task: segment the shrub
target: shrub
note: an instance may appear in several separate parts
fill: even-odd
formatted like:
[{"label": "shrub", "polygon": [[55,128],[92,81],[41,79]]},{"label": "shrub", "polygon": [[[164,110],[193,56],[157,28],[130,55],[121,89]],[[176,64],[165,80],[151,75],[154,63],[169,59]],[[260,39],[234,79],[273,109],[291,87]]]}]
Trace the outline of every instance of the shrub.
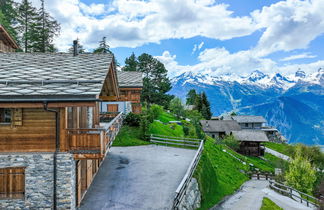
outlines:
[{"label": "shrub", "polygon": [[131,112],[132,113],[127,114],[124,120],[124,124],[131,126],[139,126],[140,124],[140,116],[139,114],[135,114]]},{"label": "shrub", "polygon": [[151,117],[153,120],[158,118],[162,113],[163,111],[163,107],[156,104],[155,104],[151,105],[151,106],[149,110]]},{"label": "shrub", "polygon": [[189,127],[188,127],[184,125],[183,128],[184,135],[187,136],[189,135],[189,131],[190,131]]},{"label": "shrub", "polygon": [[232,149],[236,151],[239,149],[240,145],[239,141],[238,141],[233,137],[235,136],[229,135],[231,136],[227,136],[222,140],[222,144],[223,143]]}]

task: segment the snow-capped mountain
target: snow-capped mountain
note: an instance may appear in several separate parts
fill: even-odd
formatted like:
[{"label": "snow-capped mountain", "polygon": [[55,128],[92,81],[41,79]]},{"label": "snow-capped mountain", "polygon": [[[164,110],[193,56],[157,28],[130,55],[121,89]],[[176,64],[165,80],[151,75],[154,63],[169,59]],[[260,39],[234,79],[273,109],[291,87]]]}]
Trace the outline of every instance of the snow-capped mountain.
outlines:
[{"label": "snow-capped mountain", "polygon": [[270,74],[266,74],[259,70],[257,70],[248,75],[240,76],[236,74],[215,75],[187,72],[172,79],[173,88],[169,93],[185,99],[187,92],[191,89],[196,89],[198,92],[205,91],[211,103],[212,111],[214,115],[220,115],[228,112],[235,111],[244,114],[258,114],[262,115],[268,120],[269,124],[279,128],[291,142],[303,142],[307,144],[324,144],[324,69],[320,68],[316,73],[308,74],[299,69],[295,74],[289,75],[283,75],[279,73]]}]

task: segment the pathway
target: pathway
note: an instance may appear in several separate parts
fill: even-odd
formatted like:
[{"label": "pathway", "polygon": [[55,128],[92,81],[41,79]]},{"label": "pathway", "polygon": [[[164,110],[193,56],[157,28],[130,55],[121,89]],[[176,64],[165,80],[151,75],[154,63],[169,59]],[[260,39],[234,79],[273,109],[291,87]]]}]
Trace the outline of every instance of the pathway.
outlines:
[{"label": "pathway", "polygon": [[278,193],[268,188],[269,182],[264,180],[265,181],[257,180],[251,180],[244,183],[241,188],[238,192],[231,196],[223,203],[219,206],[215,207],[211,209],[218,210],[236,209],[245,210],[259,210],[262,204],[263,197],[267,197],[277,204],[279,206],[285,210],[299,210],[306,209],[304,210],[313,209],[307,207],[300,203]]},{"label": "pathway", "polygon": [[147,146],[125,147],[112,147],[110,152],[104,161],[89,190],[81,204],[81,210],[96,209],[96,210],[113,209],[130,209],[134,210],[139,209],[143,210],[150,209],[170,209],[175,193],[176,189],[180,183],[195,154],[196,150],[192,150],[154,145]]}]

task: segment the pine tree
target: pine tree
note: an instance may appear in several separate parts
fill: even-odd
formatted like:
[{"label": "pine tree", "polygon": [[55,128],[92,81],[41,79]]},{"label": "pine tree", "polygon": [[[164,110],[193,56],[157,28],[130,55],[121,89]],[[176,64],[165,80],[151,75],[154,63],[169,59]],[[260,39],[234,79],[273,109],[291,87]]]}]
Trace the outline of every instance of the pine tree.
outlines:
[{"label": "pine tree", "polygon": [[60,31],[60,25],[45,9],[45,5],[44,0],[40,0],[41,2],[41,6],[38,12],[36,32],[37,34],[37,40],[34,45],[34,51],[43,52],[52,52],[56,51],[53,42],[54,37],[59,35]]},{"label": "pine tree", "polygon": [[211,119],[212,115],[210,108],[210,104],[204,91],[203,93],[202,91],[201,96],[201,109],[200,111],[204,118],[208,120]]},{"label": "pine tree", "polygon": [[12,0],[0,0],[0,24],[4,26],[10,35],[16,40],[17,40],[17,34],[18,34],[15,27],[13,26],[16,24],[17,20],[16,21],[17,11],[17,3],[16,3]]},{"label": "pine tree", "polygon": [[123,67],[123,71],[138,71],[138,62],[136,57],[134,53],[134,51],[129,58],[126,58],[125,62],[125,66]]},{"label": "pine tree", "polygon": [[189,105],[196,105],[197,100],[197,96],[198,97],[195,89],[191,89],[187,94],[186,99],[186,104]]},{"label": "pine tree", "polygon": [[106,37],[103,37],[101,41],[99,43],[99,47],[92,52],[95,53],[105,53],[103,54],[109,53],[114,54],[110,51],[110,47],[106,42]]}]

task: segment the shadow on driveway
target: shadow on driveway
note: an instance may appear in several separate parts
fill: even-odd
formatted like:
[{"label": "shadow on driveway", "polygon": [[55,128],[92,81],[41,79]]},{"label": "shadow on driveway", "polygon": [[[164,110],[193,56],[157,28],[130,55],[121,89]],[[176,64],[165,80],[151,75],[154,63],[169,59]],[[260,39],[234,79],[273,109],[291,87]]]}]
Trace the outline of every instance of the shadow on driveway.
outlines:
[{"label": "shadow on driveway", "polygon": [[113,147],[101,167],[85,197],[81,204],[80,210],[97,209],[139,209],[143,210],[148,209],[170,209],[175,193],[176,189],[180,183],[189,165],[195,154],[196,150],[185,149],[152,145],[147,146],[125,147]]}]

